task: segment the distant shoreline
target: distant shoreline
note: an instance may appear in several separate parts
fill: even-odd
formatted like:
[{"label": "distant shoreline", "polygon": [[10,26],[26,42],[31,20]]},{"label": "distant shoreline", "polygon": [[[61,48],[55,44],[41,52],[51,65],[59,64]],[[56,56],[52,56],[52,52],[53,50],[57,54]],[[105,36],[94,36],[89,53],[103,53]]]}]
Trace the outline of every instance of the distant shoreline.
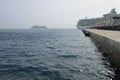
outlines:
[{"label": "distant shoreline", "polygon": [[45,26],[32,26],[31,29],[49,29]]}]

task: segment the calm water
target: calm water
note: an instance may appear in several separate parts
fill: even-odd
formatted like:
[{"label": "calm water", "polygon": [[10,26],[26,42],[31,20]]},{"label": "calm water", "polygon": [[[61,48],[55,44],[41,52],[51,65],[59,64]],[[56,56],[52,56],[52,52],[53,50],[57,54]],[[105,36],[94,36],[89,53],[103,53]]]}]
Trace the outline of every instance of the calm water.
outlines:
[{"label": "calm water", "polygon": [[83,31],[77,30],[56,30],[52,29],[54,30],[36,30],[38,31],[32,30],[0,30],[0,80],[113,80],[111,79],[115,77],[114,71],[113,69],[109,67],[109,63],[107,61],[97,49],[90,39],[84,36],[82,32]]}]

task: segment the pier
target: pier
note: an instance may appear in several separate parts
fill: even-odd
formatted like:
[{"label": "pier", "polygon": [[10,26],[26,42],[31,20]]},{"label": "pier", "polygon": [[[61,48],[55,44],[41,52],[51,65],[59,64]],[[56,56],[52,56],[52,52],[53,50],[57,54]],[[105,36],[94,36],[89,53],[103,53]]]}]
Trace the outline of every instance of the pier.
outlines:
[{"label": "pier", "polygon": [[120,67],[120,31],[107,30],[93,29],[86,29],[83,31],[86,36],[86,32],[88,37],[89,35],[91,39],[98,45],[100,49],[102,49],[104,53],[106,53],[108,58],[109,58],[112,64],[118,67]]}]

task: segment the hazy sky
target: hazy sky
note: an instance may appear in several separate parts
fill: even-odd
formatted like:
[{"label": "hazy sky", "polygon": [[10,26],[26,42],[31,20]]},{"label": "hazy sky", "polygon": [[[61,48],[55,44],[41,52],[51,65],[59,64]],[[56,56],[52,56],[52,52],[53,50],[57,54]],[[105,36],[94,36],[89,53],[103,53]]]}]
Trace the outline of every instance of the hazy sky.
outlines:
[{"label": "hazy sky", "polygon": [[33,25],[45,25],[49,27],[50,28],[75,28],[75,24],[76,25],[78,20],[87,16],[89,18],[95,17],[99,17],[106,13],[108,13],[112,8],[116,8],[117,12],[120,13],[120,0],[0,0],[0,28],[28,28]]}]

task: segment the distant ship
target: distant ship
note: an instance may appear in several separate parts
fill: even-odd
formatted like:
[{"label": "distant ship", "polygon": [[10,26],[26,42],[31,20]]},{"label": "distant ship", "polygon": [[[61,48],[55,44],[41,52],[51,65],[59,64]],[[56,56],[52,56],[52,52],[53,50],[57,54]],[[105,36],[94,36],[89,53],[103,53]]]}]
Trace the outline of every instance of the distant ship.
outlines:
[{"label": "distant ship", "polygon": [[102,15],[104,16],[99,18],[87,19],[88,18],[79,20],[76,26],[78,29],[82,29],[91,28],[96,28],[100,29],[98,28],[105,29],[120,29],[120,14],[116,14],[118,13],[114,10],[116,9],[112,9],[110,12],[110,13]]},{"label": "distant ship", "polygon": [[49,29],[45,26],[32,26],[31,29]]}]

